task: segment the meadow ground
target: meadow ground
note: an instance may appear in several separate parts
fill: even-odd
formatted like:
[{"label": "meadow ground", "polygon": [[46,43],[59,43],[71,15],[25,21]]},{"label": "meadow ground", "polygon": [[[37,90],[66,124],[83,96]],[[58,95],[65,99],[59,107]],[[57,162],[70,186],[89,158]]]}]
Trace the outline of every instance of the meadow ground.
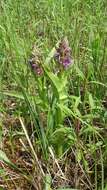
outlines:
[{"label": "meadow ground", "polygon": [[74,189],[85,190],[107,190],[107,4],[106,0],[1,0],[0,3],[0,190],[34,190]]}]

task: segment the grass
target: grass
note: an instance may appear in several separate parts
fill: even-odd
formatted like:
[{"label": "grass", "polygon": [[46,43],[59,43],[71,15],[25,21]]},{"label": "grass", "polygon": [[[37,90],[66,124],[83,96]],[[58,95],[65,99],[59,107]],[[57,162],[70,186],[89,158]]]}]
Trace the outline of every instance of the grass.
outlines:
[{"label": "grass", "polygon": [[[107,67],[107,10],[106,0],[58,0],[60,1],[52,0],[28,0],[1,0],[0,3],[0,92],[0,188],[8,190],[21,189],[31,189],[44,190],[63,189],[106,190],[107,186],[106,164],[107,162],[107,137],[106,133],[107,129]],[[73,65],[67,69],[61,68],[53,58],[55,48],[66,35],[69,42],[72,52]],[[42,66],[43,75],[39,76],[35,74],[28,64],[31,54],[35,54],[36,61],[40,62]],[[35,43],[34,50],[31,49]]]}]

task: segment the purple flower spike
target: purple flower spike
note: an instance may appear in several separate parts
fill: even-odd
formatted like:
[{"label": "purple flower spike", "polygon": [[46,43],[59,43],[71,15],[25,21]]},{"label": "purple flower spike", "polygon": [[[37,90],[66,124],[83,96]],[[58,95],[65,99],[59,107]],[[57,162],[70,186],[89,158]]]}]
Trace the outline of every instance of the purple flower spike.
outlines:
[{"label": "purple flower spike", "polygon": [[63,60],[63,66],[66,68],[73,63],[72,62],[72,61],[70,57],[66,58]]},{"label": "purple flower spike", "polygon": [[55,60],[65,68],[66,68],[72,64],[73,62],[71,58],[71,50],[69,46],[69,44],[67,38],[64,38],[64,40],[63,38],[59,44],[59,46],[60,47],[56,48],[56,52],[54,56]]},{"label": "purple flower spike", "polygon": [[43,69],[41,63],[41,55],[39,49],[34,45],[32,52],[31,57],[29,61],[29,65],[30,63],[31,68],[35,74],[39,76],[43,75]]},{"label": "purple flower spike", "polygon": [[35,74],[37,74],[39,76],[43,75],[43,70],[41,66],[37,63],[34,62],[34,60],[30,60],[29,62],[31,67]]}]

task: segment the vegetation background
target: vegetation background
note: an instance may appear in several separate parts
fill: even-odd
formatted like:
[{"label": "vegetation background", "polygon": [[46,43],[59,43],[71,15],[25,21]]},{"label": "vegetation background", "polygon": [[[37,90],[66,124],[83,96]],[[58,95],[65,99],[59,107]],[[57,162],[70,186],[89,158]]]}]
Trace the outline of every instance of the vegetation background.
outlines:
[{"label": "vegetation background", "polygon": [[[107,94],[107,0],[15,0],[1,0],[0,3],[0,190],[23,190],[32,189],[43,190],[63,189],[106,190],[107,188]],[[74,63],[66,69],[55,62],[53,58],[56,44],[66,35],[72,52],[71,56]],[[30,67],[29,60],[32,53],[32,46],[35,44],[36,49],[33,54],[40,64],[43,70],[42,76],[38,76]]]}]

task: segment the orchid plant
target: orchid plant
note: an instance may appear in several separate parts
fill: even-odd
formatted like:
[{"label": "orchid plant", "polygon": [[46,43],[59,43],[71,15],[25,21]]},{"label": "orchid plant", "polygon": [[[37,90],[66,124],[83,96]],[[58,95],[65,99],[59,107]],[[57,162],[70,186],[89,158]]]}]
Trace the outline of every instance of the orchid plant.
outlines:
[{"label": "orchid plant", "polygon": [[[38,85],[39,97],[43,97],[41,99],[44,106],[43,111],[45,113],[44,116],[48,122],[42,124],[47,126],[45,130],[44,133],[46,135],[47,143],[53,146],[55,151],[56,151],[57,155],[61,156],[68,147],[68,143],[70,146],[75,140],[73,129],[67,127],[63,125],[65,117],[64,110],[63,112],[64,106],[68,107],[68,79],[71,68],[72,63],[73,65],[73,60],[71,54],[71,48],[69,47],[69,43],[67,37],[65,37],[60,40],[52,50],[49,55],[46,59],[44,64],[41,64],[40,59],[40,51],[39,51],[35,48],[33,51],[31,58],[29,62],[32,70],[38,82]],[[65,141],[65,148],[62,144],[63,141]],[[52,66],[53,63],[53,68]],[[60,136],[61,138],[58,137]]]}]

